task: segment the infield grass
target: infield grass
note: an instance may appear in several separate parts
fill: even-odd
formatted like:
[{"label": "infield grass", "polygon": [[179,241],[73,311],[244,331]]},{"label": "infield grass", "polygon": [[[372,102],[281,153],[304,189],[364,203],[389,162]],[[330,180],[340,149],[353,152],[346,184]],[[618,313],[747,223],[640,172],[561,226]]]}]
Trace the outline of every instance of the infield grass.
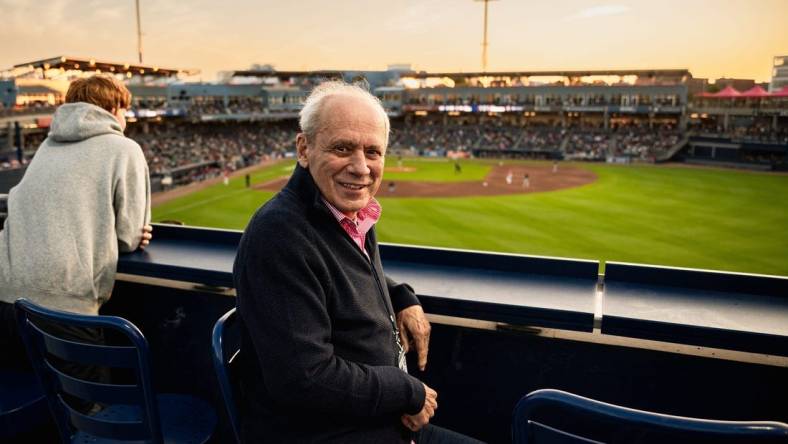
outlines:
[{"label": "infield grass", "polygon": [[[377,227],[379,240],[387,242],[651,264],[782,275],[788,274],[788,175],[674,166],[638,166],[577,163],[573,165],[597,173],[598,181],[581,187],[550,192],[489,197],[430,198],[381,198],[383,216]],[[219,184],[158,206],[153,211],[154,221],[176,219],[190,225],[243,229],[256,209],[274,193],[246,189],[241,176],[232,180],[229,186]],[[462,161],[462,175],[455,175],[451,162],[444,160],[404,159],[403,166],[417,169],[409,173],[386,173],[385,180],[426,180],[427,175],[435,181],[481,180],[492,165],[489,161]],[[294,161],[289,160],[253,174],[253,183],[264,182],[290,173]],[[387,166],[397,166],[390,157]]]}]

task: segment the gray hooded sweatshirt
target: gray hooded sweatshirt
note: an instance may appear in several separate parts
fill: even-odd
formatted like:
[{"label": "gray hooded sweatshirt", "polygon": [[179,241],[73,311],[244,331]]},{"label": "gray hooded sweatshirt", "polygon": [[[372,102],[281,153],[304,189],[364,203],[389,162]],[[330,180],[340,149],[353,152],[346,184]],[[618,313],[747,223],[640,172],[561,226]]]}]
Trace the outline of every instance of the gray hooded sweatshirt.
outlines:
[{"label": "gray hooded sweatshirt", "polygon": [[97,314],[99,308],[110,296],[114,282],[119,252],[131,252],[139,246],[143,226],[150,221],[150,184],[147,164],[138,144],[124,136],[119,123],[112,114],[99,107],[85,103],[71,103],[60,106],[54,115],[48,137],[39,148],[20,183],[10,190],[8,198],[8,216],[0,235],[0,301],[11,302],[20,297],[25,297],[38,304],[51,308],[85,314]]}]

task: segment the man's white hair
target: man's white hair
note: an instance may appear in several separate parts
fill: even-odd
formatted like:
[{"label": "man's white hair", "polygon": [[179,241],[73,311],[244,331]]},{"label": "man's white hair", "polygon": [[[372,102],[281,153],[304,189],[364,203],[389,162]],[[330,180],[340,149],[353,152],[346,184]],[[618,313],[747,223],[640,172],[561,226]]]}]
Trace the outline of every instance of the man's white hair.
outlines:
[{"label": "man's white hair", "polygon": [[390,126],[389,118],[384,109],[380,100],[364,88],[356,84],[349,84],[341,80],[330,80],[322,83],[315,87],[305,101],[303,107],[299,113],[299,123],[301,131],[309,141],[313,141],[322,124],[322,109],[326,98],[334,96],[343,95],[357,97],[367,101],[371,105],[378,110],[383,119],[385,132],[384,139],[384,147],[387,147],[389,138]]}]

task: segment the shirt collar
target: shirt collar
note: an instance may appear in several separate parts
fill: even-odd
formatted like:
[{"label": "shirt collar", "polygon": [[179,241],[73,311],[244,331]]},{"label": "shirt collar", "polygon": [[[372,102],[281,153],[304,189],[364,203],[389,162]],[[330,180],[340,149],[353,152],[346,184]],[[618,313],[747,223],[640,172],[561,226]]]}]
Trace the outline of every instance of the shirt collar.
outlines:
[{"label": "shirt collar", "polygon": [[356,219],[354,220],[344,214],[323,197],[322,200],[340,225],[348,222],[354,225],[361,234],[364,234],[370,230],[379,219],[382,213],[382,208],[378,201],[373,197],[367,205],[357,212]]}]

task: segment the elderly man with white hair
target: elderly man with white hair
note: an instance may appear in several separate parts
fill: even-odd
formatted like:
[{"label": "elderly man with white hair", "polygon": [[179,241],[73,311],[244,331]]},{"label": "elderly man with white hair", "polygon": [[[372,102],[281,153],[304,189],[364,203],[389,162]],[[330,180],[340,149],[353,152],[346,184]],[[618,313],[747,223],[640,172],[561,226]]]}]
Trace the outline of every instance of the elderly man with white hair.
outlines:
[{"label": "elderly man with white hair", "polygon": [[410,285],[394,283],[383,273],[374,228],[383,211],[374,197],[381,183],[389,131],[389,120],[378,99],[357,85],[334,81],[318,85],[307,99],[300,115],[301,132],[296,139],[298,163],[285,188],[256,212],[243,235],[234,266],[238,310],[242,324],[241,367],[241,410],[243,442],[366,442],[375,443],[472,442],[469,438],[428,424],[437,408],[437,392],[406,372],[405,353],[413,345],[422,371],[427,363],[430,326]]}]

